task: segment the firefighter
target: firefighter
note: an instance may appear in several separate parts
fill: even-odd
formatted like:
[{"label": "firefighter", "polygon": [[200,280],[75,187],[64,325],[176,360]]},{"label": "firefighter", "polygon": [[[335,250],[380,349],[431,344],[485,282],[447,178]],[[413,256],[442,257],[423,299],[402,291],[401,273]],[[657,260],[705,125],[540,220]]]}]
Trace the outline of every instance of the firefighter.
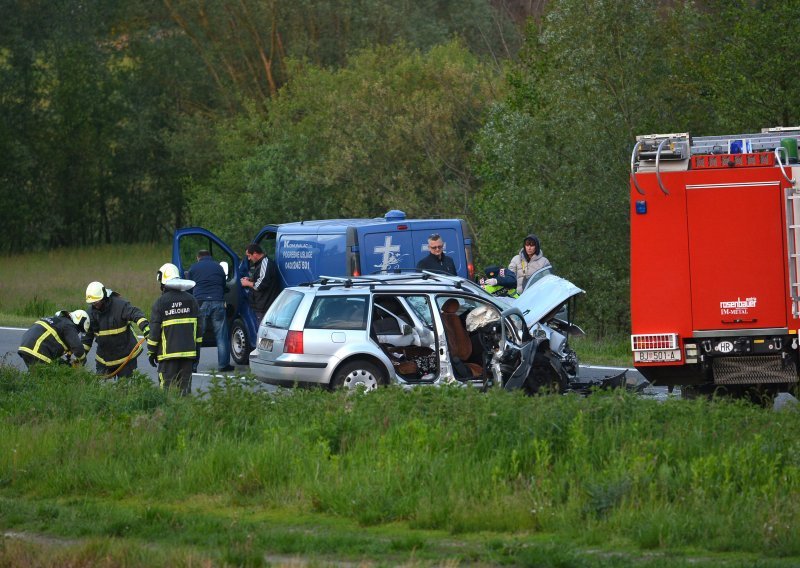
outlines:
[{"label": "firefighter", "polygon": [[34,323],[23,336],[21,345],[17,351],[29,370],[33,364],[50,363],[69,363],[72,356],[75,366],[85,364],[87,352],[84,348],[79,334],[88,332],[89,326],[89,318],[87,312],[79,309],[72,312],[64,310],[58,311],[54,316],[44,317]]},{"label": "firefighter", "polygon": [[86,291],[86,303],[91,305],[89,330],[84,338],[84,349],[88,353],[93,341],[97,340],[96,363],[96,372],[107,378],[116,377],[129,377],[137,367],[137,358],[142,350],[134,332],[134,325],[138,326],[145,338],[149,335],[150,329],[149,323],[141,309],[134,306],[116,292],[106,289],[102,283],[94,281],[88,285]]},{"label": "firefighter", "polygon": [[517,285],[517,278],[515,273],[509,269],[495,265],[485,268],[484,272],[485,276],[479,280],[479,284],[489,293],[496,296],[505,296],[513,298],[517,298],[519,294],[516,289]]},{"label": "firefighter", "polygon": [[174,385],[178,387],[182,396],[190,395],[191,389],[193,365],[199,358],[203,332],[202,323],[198,320],[199,312],[198,303],[192,294],[186,291],[194,287],[194,281],[179,278],[178,268],[174,264],[166,263],[157,272],[157,280],[160,284],[162,294],[153,304],[151,314],[152,333],[147,342],[149,362],[153,367],[157,367],[161,388],[168,388]]}]

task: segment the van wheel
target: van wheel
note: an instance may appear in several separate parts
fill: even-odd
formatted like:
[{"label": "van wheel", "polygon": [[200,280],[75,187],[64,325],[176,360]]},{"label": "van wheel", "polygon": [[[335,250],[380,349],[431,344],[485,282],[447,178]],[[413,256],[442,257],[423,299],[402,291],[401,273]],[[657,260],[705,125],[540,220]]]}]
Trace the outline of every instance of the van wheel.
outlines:
[{"label": "van wheel", "polygon": [[233,322],[230,338],[231,355],[235,363],[239,365],[247,365],[249,361],[249,345],[247,331],[242,321],[238,319]]},{"label": "van wheel", "polygon": [[361,387],[368,391],[375,390],[380,386],[384,385],[386,381],[384,375],[377,366],[372,363],[365,361],[353,361],[342,366],[336,373],[331,382],[330,386],[332,390],[343,388],[353,390]]}]

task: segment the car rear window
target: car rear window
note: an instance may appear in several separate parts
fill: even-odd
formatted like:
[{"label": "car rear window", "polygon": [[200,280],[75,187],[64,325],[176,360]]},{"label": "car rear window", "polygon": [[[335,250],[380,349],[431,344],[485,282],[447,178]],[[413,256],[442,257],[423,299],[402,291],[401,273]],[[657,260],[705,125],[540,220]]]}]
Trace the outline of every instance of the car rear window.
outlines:
[{"label": "car rear window", "polygon": [[366,329],[367,304],[366,297],[340,296],[321,296],[316,298],[313,304],[305,327],[313,329],[330,329],[351,330]]},{"label": "car rear window", "polygon": [[271,327],[284,329],[288,329],[300,303],[304,296],[302,293],[290,290],[284,290],[273,303],[269,309],[265,317],[265,324]]}]

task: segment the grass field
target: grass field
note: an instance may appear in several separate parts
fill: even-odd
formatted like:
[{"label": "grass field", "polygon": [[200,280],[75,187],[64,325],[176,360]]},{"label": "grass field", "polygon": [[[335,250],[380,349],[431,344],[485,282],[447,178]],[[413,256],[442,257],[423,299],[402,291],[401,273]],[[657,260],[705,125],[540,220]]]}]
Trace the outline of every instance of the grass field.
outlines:
[{"label": "grass field", "polygon": [[305,566],[661,566],[797,566],[800,561],[800,452],[798,411],[774,412],[743,403],[669,400],[661,404],[621,392],[529,398],[517,393],[454,388],[403,390],[390,388],[365,395],[302,390],[272,394],[253,391],[237,379],[215,384],[205,396],[182,399],[154,388],[148,379],[105,384],[89,373],[69,368],[40,368],[29,374],[0,366],[0,529],[11,538],[0,539],[0,566]]},{"label": "grass field", "polygon": [[88,283],[96,280],[101,282],[108,288],[119,292],[124,297],[148,313],[153,302],[160,293],[155,276],[159,266],[171,260],[171,245],[136,245],[105,246],[79,249],[61,249],[49,252],[0,257],[0,324],[27,327],[38,317],[51,314],[60,309],[72,310],[85,307],[85,291]]}]

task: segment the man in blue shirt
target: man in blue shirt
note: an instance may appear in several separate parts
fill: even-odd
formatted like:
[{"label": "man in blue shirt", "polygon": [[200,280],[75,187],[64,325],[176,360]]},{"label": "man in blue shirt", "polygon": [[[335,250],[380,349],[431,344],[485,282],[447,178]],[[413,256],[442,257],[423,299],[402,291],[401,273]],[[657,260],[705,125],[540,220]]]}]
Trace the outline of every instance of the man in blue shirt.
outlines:
[{"label": "man in blue shirt", "polygon": [[227,277],[221,265],[215,261],[208,250],[200,250],[197,254],[197,262],[190,267],[188,277],[196,283],[193,289],[193,294],[199,305],[199,320],[204,329],[213,329],[216,339],[218,355],[218,367],[221,372],[233,371],[234,367],[230,365],[230,348],[229,335],[224,297]]}]

